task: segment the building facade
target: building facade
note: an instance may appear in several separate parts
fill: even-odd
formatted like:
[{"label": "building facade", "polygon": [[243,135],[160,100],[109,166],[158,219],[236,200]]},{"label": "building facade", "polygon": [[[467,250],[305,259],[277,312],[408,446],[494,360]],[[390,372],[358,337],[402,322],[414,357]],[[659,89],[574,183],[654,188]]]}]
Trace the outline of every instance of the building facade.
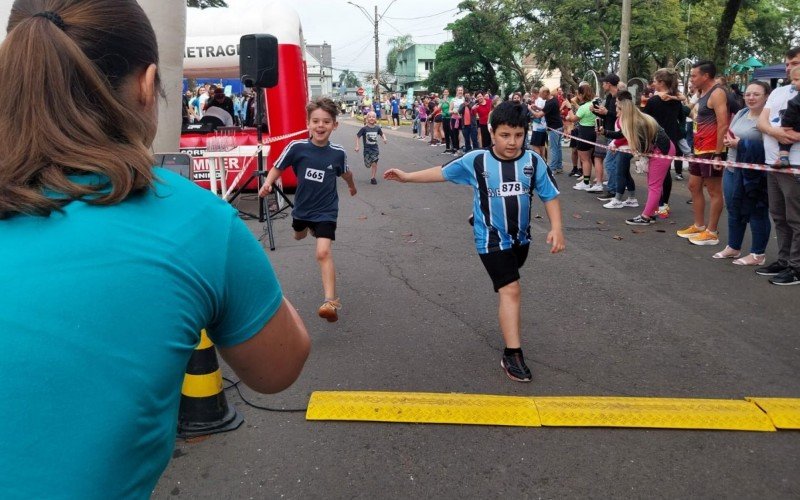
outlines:
[{"label": "building facade", "polygon": [[427,90],[421,85],[433,69],[436,57],[436,51],[440,45],[438,44],[414,44],[409,47],[398,55],[397,66],[395,73],[397,80],[397,91],[404,92],[411,88],[415,90]]},{"label": "building facade", "polygon": [[320,97],[331,97],[333,94],[333,84],[332,69],[330,65],[326,65],[317,59],[313,53],[307,47],[306,52],[306,60],[309,97],[313,99]]}]

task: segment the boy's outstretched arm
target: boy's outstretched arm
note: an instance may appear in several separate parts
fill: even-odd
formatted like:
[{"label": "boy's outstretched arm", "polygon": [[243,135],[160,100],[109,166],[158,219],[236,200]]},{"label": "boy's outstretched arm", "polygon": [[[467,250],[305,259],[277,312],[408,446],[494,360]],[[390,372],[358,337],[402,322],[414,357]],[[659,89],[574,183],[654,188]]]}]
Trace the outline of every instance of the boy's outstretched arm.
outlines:
[{"label": "boy's outstretched arm", "polygon": [[357,190],[354,181],[352,171],[348,170],[348,171],[342,174],[341,178],[347,183],[349,190],[351,196],[355,196],[357,194]]},{"label": "boy's outstretched arm", "polygon": [[272,187],[274,183],[281,174],[281,171],[273,167],[269,171],[263,185],[262,186],[258,193],[260,197],[264,197],[268,194],[272,192]]},{"label": "boy's outstretched arm", "polygon": [[551,228],[546,240],[548,244],[551,244],[551,253],[555,254],[564,251],[566,247],[564,238],[560,205],[558,198],[555,198],[544,203],[545,209],[551,224]]},{"label": "boy's outstretched arm", "polygon": [[417,183],[445,182],[445,179],[442,173],[442,166],[436,166],[428,169],[409,173],[399,169],[389,169],[384,174],[384,179],[388,180],[392,180],[404,183],[408,182]]}]

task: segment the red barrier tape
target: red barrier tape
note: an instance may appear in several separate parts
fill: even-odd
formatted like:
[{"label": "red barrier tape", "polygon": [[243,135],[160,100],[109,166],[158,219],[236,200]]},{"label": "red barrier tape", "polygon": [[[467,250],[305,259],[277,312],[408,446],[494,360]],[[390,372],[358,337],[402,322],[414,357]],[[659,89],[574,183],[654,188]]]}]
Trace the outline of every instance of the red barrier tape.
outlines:
[{"label": "red barrier tape", "polygon": [[305,129],[293,133],[281,135],[282,136],[269,137],[263,141],[262,139],[262,144],[269,144],[280,141],[297,136],[303,134],[309,135],[309,130]]},{"label": "red barrier tape", "polygon": [[[669,155],[650,153],[634,155],[636,156],[642,156],[650,158],[657,158],[715,165],[764,171],[778,173],[785,173],[789,174],[800,175],[800,168],[774,169],[767,165],[734,162],[719,160],[704,159],[692,157],[673,156]],[[548,127],[548,129],[569,138],[606,149],[608,149],[607,145],[597,143],[580,138]],[[620,150],[616,151],[633,155],[630,151]]]}]

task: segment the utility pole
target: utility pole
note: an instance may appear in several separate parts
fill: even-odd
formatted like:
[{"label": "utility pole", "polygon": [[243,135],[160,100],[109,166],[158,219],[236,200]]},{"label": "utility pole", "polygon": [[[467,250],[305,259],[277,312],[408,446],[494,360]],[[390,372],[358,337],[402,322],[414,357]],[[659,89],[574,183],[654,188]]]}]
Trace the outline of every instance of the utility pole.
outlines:
[{"label": "utility pole", "polygon": [[627,83],[628,79],[628,67],[630,47],[630,34],[631,12],[631,0],[622,0],[622,13],[621,29],[620,52],[620,58],[619,75],[620,81]]},{"label": "utility pole", "polygon": [[375,98],[378,98],[380,94],[379,89],[379,81],[380,77],[379,66],[379,23],[378,8],[376,4],[374,10],[374,32],[375,54],[375,66],[374,89],[374,94]]},{"label": "utility pole", "polygon": [[375,60],[374,89],[374,94],[373,98],[379,98],[380,63],[379,62],[379,21],[381,20],[388,10],[397,0],[392,0],[384,10],[382,14],[378,15],[378,6],[374,5],[374,16],[371,16],[365,8],[349,0],[347,3],[357,7],[367,18],[374,27]]}]

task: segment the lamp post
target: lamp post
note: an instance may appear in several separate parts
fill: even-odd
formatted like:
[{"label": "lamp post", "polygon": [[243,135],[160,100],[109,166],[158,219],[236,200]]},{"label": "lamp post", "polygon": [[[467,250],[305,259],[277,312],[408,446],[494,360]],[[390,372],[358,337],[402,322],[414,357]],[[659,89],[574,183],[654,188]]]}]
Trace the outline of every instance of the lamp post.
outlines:
[{"label": "lamp post", "polygon": [[375,62],[375,71],[373,83],[374,91],[374,98],[379,98],[379,82],[380,78],[379,65],[379,23],[390,7],[398,0],[392,0],[380,15],[378,13],[378,8],[375,4],[374,11],[374,16],[371,16],[365,8],[349,0],[347,3],[356,7],[361,11],[374,27],[374,40]]}]

